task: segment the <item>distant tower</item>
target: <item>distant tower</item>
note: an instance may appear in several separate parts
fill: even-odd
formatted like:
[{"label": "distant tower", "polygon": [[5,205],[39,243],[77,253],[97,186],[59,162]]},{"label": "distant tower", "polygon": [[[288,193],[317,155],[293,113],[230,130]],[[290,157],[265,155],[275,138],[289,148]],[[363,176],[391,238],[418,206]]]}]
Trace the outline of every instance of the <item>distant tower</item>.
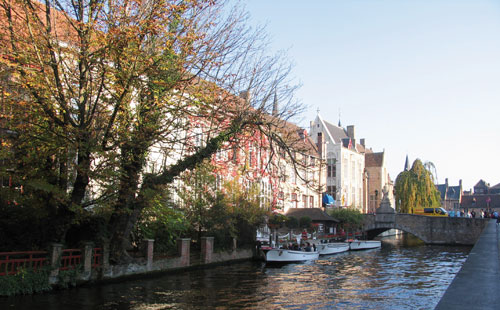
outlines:
[{"label": "distant tower", "polygon": [[340,127],[342,127],[341,122],[341,113],[339,108],[339,116],[338,127],[342,128]]},{"label": "distant tower", "polygon": [[275,90],[274,98],[273,102],[273,106],[272,115],[276,117],[278,116],[278,103],[277,94],[277,90]]},{"label": "distant tower", "polygon": [[406,155],[406,158],[404,167],[404,171],[409,171],[409,162],[408,155]]}]

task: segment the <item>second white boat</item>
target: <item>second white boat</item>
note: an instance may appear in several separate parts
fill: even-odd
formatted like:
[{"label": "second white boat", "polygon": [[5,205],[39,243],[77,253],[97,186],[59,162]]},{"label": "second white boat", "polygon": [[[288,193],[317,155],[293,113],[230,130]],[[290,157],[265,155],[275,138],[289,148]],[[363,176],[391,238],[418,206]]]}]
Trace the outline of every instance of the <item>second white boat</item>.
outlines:
[{"label": "second white boat", "polygon": [[300,262],[310,260],[317,260],[319,256],[319,251],[312,252],[298,251],[294,250],[282,249],[270,249],[265,251],[265,258],[266,262],[283,262],[281,263],[290,262]]},{"label": "second white boat", "polygon": [[348,241],[350,251],[351,250],[357,250],[370,249],[377,248],[381,247],[381,241],[373,240],[350,240],[352,241]]},{"label": "second white boat", "polygon": [[340,253],[345,252],[349,250],[349,244],[347,243],[340,242],[336,242],[334,243],[318,243],[316,244],[316,248],[319,252],[320,255],[326,255]]}]

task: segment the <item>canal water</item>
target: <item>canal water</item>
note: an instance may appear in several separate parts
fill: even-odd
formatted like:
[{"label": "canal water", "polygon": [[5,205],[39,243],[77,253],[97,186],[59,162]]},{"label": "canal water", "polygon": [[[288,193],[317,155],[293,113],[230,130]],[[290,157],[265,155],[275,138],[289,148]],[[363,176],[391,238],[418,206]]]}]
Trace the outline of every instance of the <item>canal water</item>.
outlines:
[{"label": "canal water", "polygon": [[382,249],[377,249],[344,253],[323,257],[314,262],[271,267],[259,262],[248,262],[169,274],[143,279],[103,284],[91,287],[84,287],[45,294],[0,299],[0,309],[48,309],[52,310],[105,309],[132,309],[136,310],[171,309],[433,309],[464,262],[471,248],[467,247],[432,246],[425,245],[413,237],[405,235],[382,238]]}]

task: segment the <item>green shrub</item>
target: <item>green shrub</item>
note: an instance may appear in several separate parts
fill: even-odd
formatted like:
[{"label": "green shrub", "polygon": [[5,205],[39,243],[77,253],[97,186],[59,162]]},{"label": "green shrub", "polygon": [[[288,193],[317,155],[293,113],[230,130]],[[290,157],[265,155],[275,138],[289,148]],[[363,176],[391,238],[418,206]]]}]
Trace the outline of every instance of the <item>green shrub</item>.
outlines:
[{"label": "green shrub", "polygon": [[18,273],[14,275],[0,276],[0,296],[8,296],[37,293],[51,290],[52,288],[49,283],[49,278],[50,268],[48,266],[37,270],[27,269],[20,269]]},{"label": "green shrub", "polygon": [[76,267],[66,270],[60,270],[59,273],[59,278],[58,287],[63,288],[76,287],[77,283],[78,277],[83,269],[83,265],[79,264],[81,265],[74,266]]}]

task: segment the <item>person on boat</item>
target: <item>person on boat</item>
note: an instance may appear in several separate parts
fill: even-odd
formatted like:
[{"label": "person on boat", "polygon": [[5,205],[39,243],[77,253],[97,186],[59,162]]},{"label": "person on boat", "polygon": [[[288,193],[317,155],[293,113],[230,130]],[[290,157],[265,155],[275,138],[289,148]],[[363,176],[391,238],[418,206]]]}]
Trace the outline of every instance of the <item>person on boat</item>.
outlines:
[{"label": "person on boat", "polygon": [[316,250],[316,245],[314,243],[312,244],[313,252],[316,252],[317,248]]},{"label": "person on boat", "polygon": [[307,242],[305,248],[303,249],[307,252],[311,252],[312,248],[311,250],[311,246],[309,242]]}]

